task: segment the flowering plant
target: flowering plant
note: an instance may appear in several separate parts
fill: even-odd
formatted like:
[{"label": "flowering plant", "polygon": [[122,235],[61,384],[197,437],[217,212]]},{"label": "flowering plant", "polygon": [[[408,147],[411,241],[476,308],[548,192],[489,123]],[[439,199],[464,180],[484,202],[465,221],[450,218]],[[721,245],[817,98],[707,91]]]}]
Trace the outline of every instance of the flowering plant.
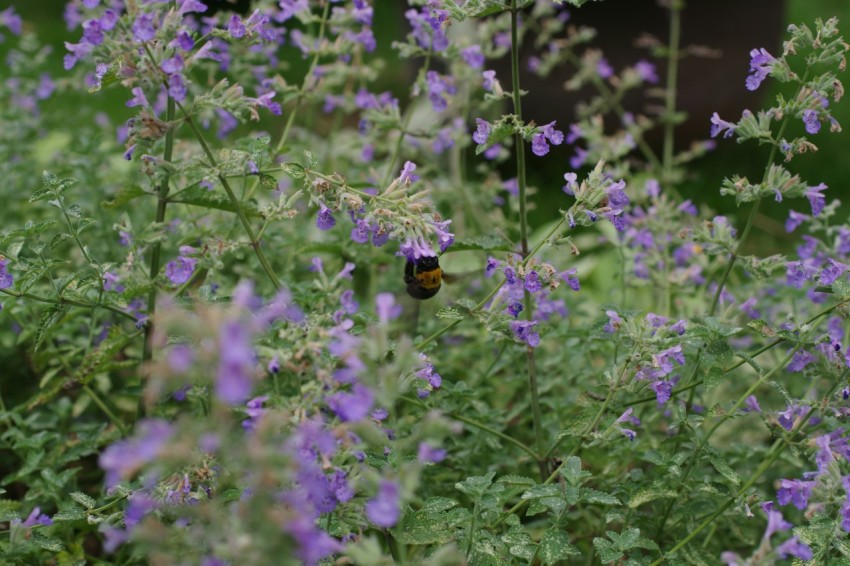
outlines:
[{"label": "flowering plant", "polygon": [[[411,0],[404,14],[405,32],[388,51],[369,0],[255,0],[243,14],[208,0],[69,0],[63,17],[77,40],[67,42],[59,78],[43,71],[53,58],[11,7],[1,12],[10,75],[0,85],[0,111],[11,126],[0,131],[0,173],[15,193],[8,199],[0,241],[0,334],[9,374],[0,379],[2,553],[13,563],[332,564],[776,563],[788,557],[820,564],[847,555],[850,525],[850,449],[842,422],[850,410],[846,318],[850,301],[850,230],[828,185],[793,171],[823,136],[842,130],[832,110],[842,97],[846,50],[836,18],[791,26],[780,53],[754,46],[739,86],[755,92],[769,79],[788,86],[771,107],[705,121],[711,138],[768,146],[761,180],[734,174],[714,185],[748,211],[741,220],[714,213],[706,202],[682,194],[689,166],[717,143],[706,139],[678,153],[674,144],[681,2],[669,2],[671,40],[652,45],[668,62],[664,106],[642,116],[622,105],[626,92],[657,88],[661,78],[649,54],[618,70],[591,43],[596,33],[569,20],[586,0],[555,1]],[[593,89],[570,125],[524,118],[521,62],[542,78],[565,66],[572,70],[567,90]],[[788,207],[785,227],[801,244],[786,254],[749,254],[760,206],[769,199]],[[409,73],[408,92],[382,91],[388,59]],[[532,185],[528,159],[558,167]],[[109,96],[119,97],[127,120],[97,109]],[[538,226],[531,224],[533,204],[559,209]],[[78,101],[73,116],[49,106],[59,96]],[[665,137],[660,154],[647,138],[657,125]],[[453,287],[450,274],[471,271]]]}]

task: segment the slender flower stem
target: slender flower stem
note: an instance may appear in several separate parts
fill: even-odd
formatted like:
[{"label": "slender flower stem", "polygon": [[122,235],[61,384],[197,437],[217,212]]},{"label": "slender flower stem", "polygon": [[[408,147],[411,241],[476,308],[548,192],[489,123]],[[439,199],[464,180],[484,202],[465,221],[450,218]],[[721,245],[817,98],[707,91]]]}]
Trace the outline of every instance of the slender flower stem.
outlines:
[{"label": "slender flower stem", "polygon": [[[317,65],[320,54],[321,45],[324,40],[330,5],[330,0],[325,0],[325,4],[320,23],[320,27],[318,37],[318,45],[298,92],[295,100],[295,104],[287,119],[287,121],[280,139],[277,144],[274,153],[278,154],[284,149],[291,127],[298,112],[302,101],[306,92],[308,83],[314,72]],[[257,180],[252,189],[256,186]]]},{"label": "slender flower stem", "polygon": [[665,99],[665,113],[664,136],[662,159],[663,178],[665,183],[665,188],[671,184],[674,150],[674,137],[676,124],[674,118],[676,106],[677,85],[681,24],[681,16],[682,4],[681,0],[671,0],[670,5],[670,17],[669,40],[667,50],[667,81]]},{"label": "slender flower stem", "polygon": [[[222,175],[218,175],[219,180],[232,203],[239,218],[243,226],[262,268],[276,289],[281,289],[281,284],[266,257],[246,215],[239,200],[233,191],[226,177]],[[217,161],[202,133],[193,119],[190,113],[178,102],[177,105],[184,117],[186,122],[195,135],[209,161],[212,168],[218,168]]]},{"label": "slender flower stem", "polygon": [[[525,150],[524,141],[521,132],[516,132],[515,137],[515,145],[519,194],[520,236],[521,253],[524,259],[529,256],[528,238],[527,193]],[[534,349],[531,345],[526,345],[526,357],[529,389],[531,400],[532,420],[537,452],[542,454],[544,447],[541,412]],[[519,32],[517,0],[511,0],[511,58],[512,80],[513,110],[518,122],[522,123],[521,93],[519,71]],[[524,307],[525,319],[529,322],[533,321],[534,303],[530,293],[526,290],[524,294]],[[540,467],[541,479],[546,477],[545,461],[537,461]]]},{"label": "slender flower stem", "polygon": [[62,305],[64,304],[86,308],[101,308],[125,317],[135,322],[139,321],[136,317],[129,313],[124,311],[117,307],[106,304],[100,304],[73,299],[66,298],[61,295],[57,298],[46,297],[26,292],[15,291],[8,289],[0,289],[0,292],[13,297],[24,298],[48,304]]},{"label": "slender flower stem", "polygon": [[[674,546],[653,562],[650,566],[656,566],[662,563],[668,555],[672,554],[682,548],[708,526],[736,501],[750,489],[781,455],[785,447],[789,445],[789,440],[803,429],[815,412],[814,408],[810,410],[790,432],[774,442],[765,459],[735,494],[729,497],[721,506]],[[847,376],[849,369],[845,368],[841,375],[833,381],[832,386],[823,398],[828,400],[839,384],[843,383]]]}]

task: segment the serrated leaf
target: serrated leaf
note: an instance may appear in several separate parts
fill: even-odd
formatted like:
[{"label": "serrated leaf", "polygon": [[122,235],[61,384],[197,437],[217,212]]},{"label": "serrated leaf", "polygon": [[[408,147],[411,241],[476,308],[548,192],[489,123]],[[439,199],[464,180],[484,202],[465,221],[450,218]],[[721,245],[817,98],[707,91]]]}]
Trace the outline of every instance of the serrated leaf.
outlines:
[{"label": "serrated leaf", "polygon": [[[185,204],[199,207],[226,211],[235,213],[236,208],[231,200],[225,195],[215,191],[210,191],[203,187],[196,186],[185,190],[176,195],[174,199],[169,199],[169,202]],[[246,215],[250,217],[259,217],[260,213],[256,206],[250,203],[240,202],[240,206]]]},{"label": "serrated leaf", "polygon": [[579,550],[570,544],[569,538],[566,533],[554,530],[545,532],[541,540],[537,552],[538,557],[544,565],[549,565],[572,556],[577,556],[581,554]]},{"label": "serrated leaf", "polygon": [[727,341],[722,339],[712,341],[704,348],[704,355],[705,363],[710,366],[716,366],[725,367],[731,364],[734,358],[734,353]]},{"label": "serrated leaf", "polygon": [[510,486],[518,486],[531,487],[537,485],[538,482],[533,479],[524,476],[512,475],[506,475],[500,477],[497,481],[497,483],[501,483]]},{"label": "serrated leaf", "polygon": [[34,351],[38,350],[46,337],[46,333],[63,317],[67,310],[66,305],[55,305],[43,313],[35,334]]},{"label": "serrated leaf", "polygon": [[453,499],[445,497],[430,497],[424,504],[421,510],[426,512],[433,513],[445,511],[456,507],[460,504]]},{"label": "serrated leaf", "polygon": [[588,472],[583,472],[581,468],[581,459],[575,456],[570,456],[560,468],[559,472],[566,480],[571,485],[576,486],[580,484],[583,479],[592,475]]},{"label": "serrated leaf", "polygon": [[832,292],[839,296],[844,297],[850,296],[850,282],[843,278],[839,278],[834,282],[832,283],[831,288]]},{"label": "serrated leaf", "polygon": [[740,478],[736,472],[730,467],[727,461],[718,454],[714,453],[709,453],[708,456],[710,462],[715,469],[728,481],[735,486],[739,486],[741,482]]},{"label": "serrated leaf", "polygon": [[468,311],[454,306],[443,306],[435,314],[436,317],[443,320],[462,320],[467,317]]},{"label": "serrated leaf", "polygon": [[483,476],[471,476],[462,481],[455,484],[455,488],[465,494],[470,496],[473,500],[478,499],[484,495],[492,483],[493,479],[495,476],[495,472],[491,472]]},{"label": "serrated leaf", "polygon": [[96,500],[85,494],[81,492],[73,492],[68,495],[73,500],[89,510],[92,510],[96,505]]},{"label": "serrated leaf", "polygon": [[721,367],[716,366],[708,368],[704,381],[705,390],[709,391],[719,385],[728,375]]},{"label": "serrated leaf", "polygon": [[68,239],[72,238],[71,234],[63,233],[59,233],[54,236],[49,243],[49,247],[52,249]]},{"label": "serrated leaf", "polygon": [[75,505],[69,505],[61,509],[51,517],[54,522],[84,520],[87,516],[84,510]]},{"label": "serrated leaf", "polygon": [[59,552],[65,549],[63,544],[59,539],[45,535],[39,530],[32,530],[30,533],[30,541],[42,548],[54,552]]},{"label": "serrated leaf", "polygon": [[147,196],[156,196],[155,194],[147,191],[136,185],[121,188],[110,200],[102,202],[104,208],[112,209],[126,204],[135,199]]},{"label": "serrated leaf", "polygon": [[452,534],[443,518],[441,513],[433,513],[420,511],[406,513],[398,525],[390,530],[394,538],[402,544],[419,545],[440,544],[446,542],[452,538]]},{"label": "serrated leaf", "polygon": [[270,175],[266,174],[259,174],[259,183],[262,189],[270,191],[277,189],[278,185],[277,179]]},{"label": "serrated leaf", "polygon": [[280,164],[281,171],[292,179],[302,179],[305,175],[305,168],[301,165],[297,163],[293,162],[285,162]]},{"label": "serrated leaf", "polygon": [[86,217],[81,219],[77,224],[76,229],[77,234],[80,234],[87,230],[96,224],[97,222],[95,219]]},{"label": "serrated leaf", "polygon": [[585,502],[593,504],[608,505],[622,505],[622,502],[616,497],[610,494],[590,488],[580,488],[580,499]]},{"label": "serrated leaf", "polygon": [[676,498],[678,495],[677,491],[666,485],[658,483],[639,489],[631,498],[628,503],[629,508],[634,509],[649,502],[659,499],[672,498]]},{"label": "serrated leaf", "polygon": [[615,548],[611,541],[598,537],[593,539],[593,545],[597,552],[601,563],[608,564],[618,561],[622,557],[623,553]]},{"label": "serrated leaf", "polygon": [[568,436],[579,437],[586,433],[598,412],[598,404],[592,403],[583,408],[579,414],[568,419],[568,427],[557,434],[556,441]]}]

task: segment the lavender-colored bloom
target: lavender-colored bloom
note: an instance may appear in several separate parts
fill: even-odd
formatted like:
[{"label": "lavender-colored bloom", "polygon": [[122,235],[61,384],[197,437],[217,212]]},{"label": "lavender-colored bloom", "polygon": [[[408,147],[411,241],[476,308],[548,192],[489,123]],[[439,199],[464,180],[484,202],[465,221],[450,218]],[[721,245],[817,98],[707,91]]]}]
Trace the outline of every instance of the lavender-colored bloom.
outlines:
[{"label": "lavender-colored bloom", "polygon": [[370,390],[363,385],[358,383],[353,385],[350,393],[344,392],[340,392],[330,395],[327,399],[328,405],[340,419],[341,421],[346,422],[358,421],[368,416],[374,403],[374,396]]},{"label": "lavender-colored bloom", "polygon": [[408,185],[414,183],[419,180],[419,176],[413,173],[416,168],[416,164],[411,161],[406,161],[398,178],[399,183],[407,184]]},{"label": "lavender-colored bloom", "polygon": [[479,45],[471,45],[471,46],[461,49],[460,53],[463,60],[471,67],[475,69],[481,69],[485,62],[485,58]]},{"label": "lavender-colored bloom", "polygon": [[376,295],[375,300],[376,313],[380,322],[386,323],[393,319],[398,317],[401,313],[401,305],[396,304],[394,295],[391,293],[380,293]]},{"label": "lavender-colored bloom", "polygon": [[247,402],[245,412],[248,419],[242,421],[243,428],[247,430],[255,430],[257,425],[262,417],[267,411],[263,404],[270,398],[267,396],[260,396],[252,399]]},{"label": "lavender-colored bloom", "polygon": [[787,369],[792,372],[801,372],[806,366],[815,361],[815,356],[806,350],[798,350],[794,355],[790,363],[788,364]]},{"label": "lavender-colored bloom", "polygon": [[549,145],[546,140],[543,134],[537,132],[532,138],[532,152],[539,157],[545,156],[550,150]]},{"label": "lavender-colored bloom", "polygon": [[235,39],[239,39],[245,36],[247,32],[242,20],[239,16],[234,14],[230,18],[228,26],[228,33],[231,37]]},{"label": "lavender-colored bloom", "polygon": [[786,281],[788,285],[799,289],[803,286],[804,282],[812,279],[817,272],[816,268],[807,262],[802,261],[786,262]]},{"label": "lavender-colored bloom", "polygon": [[619,316],[617,312],[613,310],[606,310],[605,313],[608,318],[608,322],[603,326],[603,330],[608,333],[614,333],[621,327],[623,323],[623,319]]},{"label": "lavender-colored bloom", "polygon": [[506,281],[509,285],[514,285],[516,282],[516,274],[514,269],[510,266],[506,266],[503,271],[504,275],[505,275]]},{"label": "lavender-colored bloom", "polygon": [[802,114],[802,119],[805,125],[805,128],[808,133],[813,135],[818,133],[821,128],[821,124],[818,117],[819,116],[817,111],[810,109],[805,109]]},{"label": "lavender-colored bloom", "polygon": [[722,131],[724,134],[724,138],[728,138],[732,136],[736,129],[737,125],[721,119],[716,111],[714,112],[711,118],[711,125],[710,134],[712,138],[717,137]]},{"label": "lavender-colored bloom", "polygon": [[757,89],[770,72],[772,63],[778,61],[763,48],[751,50],[750,54],[751,58],[750,65],[750,69],[751,75],[747,77],[745,84],[748,90],[753,91]]},{"label": "lavender-colored bloom", "polygon": [[739,310],[744,313],[751,318],[754,319],[760,318],[761,315],[759,311],[755,308],[757,299],[755,297],[751,297],[739,305]]},{"label": "lavender-colored bloom", "polygon": [[784,519],[781,512],[773,508],[773,502],[769,502],[762,503],[762,508],[768,516],[768,523],[762,538],[764,540],[769,540],[775,533],[789,530],[794,526]]},{"label": "lavender-colored bloom", "polygon": [[420,463],[438,463],[445,459],[446,455],[446,449],[432,447],[428,442],[420,442],[418,449],[417,458]]},{"label": "lavender-colored bloom", "polygon": [[332,212],[324,203],[320,203],[320,211],[317,217],[316,223],[317,227],[321,230],[330,230],[334,226],[336,221],[332,214]]},{"label": "lavender-colored bloom", "polygon": [[640,60],[635,64],[634,68],[643,81],[652,84],[657,84],[659,79],[654,65],[646,60]]},{"label": "lavender-colored bloom", "polygon": [[7,265],[9,260],[0,256],[0,289],[6,289],[12,287],[14,280],[12,274],[8,272]]},{"label": "lavender-colored bloom", "polygon": [[383,480],[378,488],[378,492],[374,498],[367,502],[365,509],[367,516],[372,523],[381,528],[388,528],[394,526],[399,520],[401,511],[400,508],[399,489],[397,483],[387,480]]},{"label": "lavender-colored bloom", "polygon": [[177,34],[171,45],[177,47],[185,52],[191,51],[194,46],[194,41],[189,33],[185,30],[180,30]]},{"label": "lavender-colored bloom", "polygon": [[664,375],[671,373],[673,370],[673,360],[680,365],[685,365],[685,359],[681,345],[677,345],[662,351],[657,354],[652,356],[653,362],[653,366],[661,369],[664,373]]},{"label": "lavender-colored bloom", "polygon": [[629,407],[615,422],[619,424],[627,423],[635,425],[640,425],[641,423],[640,419],[633,415],[634,411],[633,407]]},{"label": "lavender-colored bloom", "polygon": [[255,354],[251,341],[251,334],[247,326],[239,321],[233,320],[224,323],[221,327],[219,333],[219,341],[220,357],[215,386],[216,395],[223,402],[230,405],[236,405],[244,403],[249,396],[252,388],[252,375],[255,362]]},{"label": "lavender-colored bloom", "polygon": [[36,506],[29,514],[27,518],[22,523],[20,519],[12,519],[12,524],[20,524],[24,527],[31,527],[39,525],[48,526],[53,524],[53,520],[48,515],[41,513],[40,507]]},{"label": "lavender-colored bloom", "polygon": [[811,206],[813,216],[818,216],[822,211],[825,205],[825,197],[821,193],[829,187],[823,183],[818,184],[820,185],[808,187],[807,188],[804,193],[806,197],[809,201]]},{"label": "lavender-colored bloom", "polygon": [[172,371],[177,374],[184,374],[190,370],[194,362],[195,357],[193,348],[186,344],[178,344],[169,349],[167,356],[167,364]]},{"label": "lavender-colored bloom", "polygon": [[22,32],[22,26],[23,22],[21,16],[15,13],[14,5],[0,12],[0,23],[6,27],[15,35],[20,36]]},{"label": "lavender-colored bloom", "polygon": [[603,57],[597,62],[596,69],[597,73],[601,78],[606,79],[611,77],[614,73],[613,69],[607,60]]},{"label": "lavender-colored bloom", "polygon": [[687,199],[680,204],[677,208],[677,210],[684,212],[692,216],[696,216],[698,213],[698,209],[690,199]]},{"label": "lavender-colored bloom", "polygon": [[546,139],[554,145],[561,145],[564,140],[564,135],[562,131],[555,129],[555,123],[557,122],[553,121],[543,126],[542,127],[542,133]]},{"label": "lavender-colored bloom", "polygon": [[482,85],[483,89],[489,92],[493,92],[495,88],[497,83],[496,74],[495,70],[486,70],[482,72],[483,81]]},{"label": "lavender-colored bloom", "polygon": [[476,129],[472,137],[475,142],[480,145],[486,143],[491,131],[491,127],[488,122],[479,118],[476,118]]},{"label": "lavender-colored bloom", "polygon": [[114,487],[121,479],[128,479],[146,464],[154,460],[168,440],[172,433],[172,428],[166,421],[155,419],[141,421],[137,425],[137,432],[133,437],[113,443],[102,452],[99,458],[99,465],[106,473],[106,487]]},{"label": "lavender-colored bloom", "polygon": [[625,188],[625,181],[621,180],[617,182],[610,184],[605,190],[609,200],[609,205],[614,208],[622,208],[628,205],[630,201],[624,190]]},{"label": "lavender-colored bloom", "polygon": [[511,314],[515,319],[519,314],[524,308],[523,304],[514,300],[507,308],[508,313]]},{"label": "lavender-colored bloom", "polygon": [[569,172],[564,174],[564,178],[566,182],[562,189],[567,195],[571,196],[575,196],[575,191],[578,190],[579,186],[577,182],[577,174],[574,172]]},{"label": "lavender-colored bloom", "polygon": [[355,242],[355,243],[364,244],[368,243],[370,235],[370,227],[368,222],[362,219],[358,219],[355,226],[352,230],[350,236],[351,240]]},{"label": "lavender-colored bloom", "polygon": [[815,486],[815,482],[811,481],[793,480],[780,480],[778,485],[782,486],[776,491],[776,499],[780,505],[787,505],[792,502],[797,509],[805,509],[809,503],[809,499],[812,495],[812,490]]},{"label": "lavender-colored bloom", "polygon": [[[343,549],[342,544],[337,540],[316,526],[314,519],[309,516],[296,514],[294,519],[287,523],[284,528],[293,538],[298,546],[296,553],[299,559],[307,566],[315,566],[323,559]],[[292,0],[280,0],[283,2]]]},{"label": "lavender-colored bloom", "polygon": [[490,278],[494,274],[496,269],[501,265],[501,262],[492,257],[488,257],[486,264],[485,271],[485,277]]},{"label": "lavender-colored bloom", "polygon": [[846,270],[846,266],[830,258],[827,261],[828,265],[822,268],[819,278],[822,285],[830,285],[836,281]]},{"label": "lavender-colored bloom", "polygon": [[359,303],[354,299],[354,291],[349,289],[343,292],[340,298],[340,302],[345,312],[349,314],[353,314],[357,311],[359,307]]},{"label": "lavender-colored bloom", "polygon": [[762,411],[757,399],[754,395],[751,395],[746,398],[745,403],[745,410],[748,412],[754,412],[761,413]]},{"label": "lavender-colored bloom", "polygon": [[436,254],[431,247],[430,244],[420,237],[408,238],[404,243],[400,245],[400,253],[407,258],[408,261],[415,261],[423,257],[435,257]]},{"label": "lavender-colored bloom", "polygon": [[540,335],[532,330],[535,325],[537,325],[537,321],[511,321],[509,324],[511,330],[517,340],[525,343],[532,347],[537,347],[540,342]]},{"label": "lavender-colored bloom", "polygon": [[137,40],[144,42],[150,41],[154,39],[156,32],[154,25],[154,13],[142,12],[137,17],[132,25],[132,31]]},{"label": "lavender-colored bloom", "polygon": [[181,16],[191,12],[197,12],[202,13],[207,11],[208,7],[202,2],[198,0],[179,0],[178,5],[178,14]]},{"label": "lavender-colored bloom", "polygon": [[650,383],[650,387],[655,391],[658,405],[662,405],[670,399],[672,391],[673,382],[660,380]]},{"label": "lavender-colored bloom", "polygon": [[805,221],[809,219],[809,216],[795,211],[790,209],[788,219],[786,220],[785,225],[786,232],[791,233]]},{"label": "lavender-colored bloom", "polygon": [[175,285],[180,285],[187,282],[194,272],[198,259],[180,256],[175,260],[169,261],[166,265],[165,272],[168,279]]},{"label": "lavender-colored bloom", "polygon": [[94,46],[100,45],[103,41],[104,37],[102,31],[102,26],[99,20],[88,20],[83,23],[83,34],[82,38],[84,42]]},{"label": "lavender-colored bloom", "polygon": [[813,557],[813,553],[810,547],[806,544],[802,542],[796,536],[789,539],[777,547],[775,550],[779,557],[783,559],[790,555],[805,561],[811,560]]},{"label": "lavender-colored bloom", "polygon": [[558,277],[567,283],[570,288],[574,291],[580,291],[580,282],[577,276],[577,268],[570,268],[558,274]]},{"label": "lavender-colored bloom", "polygon": [[538,272],[531,270],[526,274],[525,279],[525,289],[531,293],[535,293],[541,290],[542,286],[539,280]]},{"label": "lavender-colored bloom", "polygon": [[451,222],[451,220],[447,220],[443,221],[434,221],[432,225],[437,236],[441,253],[446,251],[446,249],[454,243],[455,239],[454,234],[447,230],[448,226]]},{"label": "lavender-colored bloom", "polygon": [[455,94],[456,90],[450,79],[442,76],[435,71],[428,71],[426,74],[426,84],[429,99],[435,112],[442,112],[448,108],[448,102],[445,95]]}]

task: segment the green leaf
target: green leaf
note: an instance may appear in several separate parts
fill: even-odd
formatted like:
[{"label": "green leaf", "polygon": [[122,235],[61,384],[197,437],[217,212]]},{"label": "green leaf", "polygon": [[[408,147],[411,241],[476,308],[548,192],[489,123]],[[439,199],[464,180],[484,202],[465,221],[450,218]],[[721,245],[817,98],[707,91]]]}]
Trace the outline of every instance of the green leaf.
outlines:
[{"label": "green leaf", "polygon": [[546,565],[554,564],[571,556],[577,556],[581,554],[579,550],[570,544],[569,538],[565,532],[554,530],[545,532],[541,540],[537,552],[538,558]]},{"label": "green leaf", "polygon": [[132,185],[127,187],[123,187],[109,200],[102,203],[103,207],[109,209],[120,207],[135,199],[148,196],[156,196],[155,194],[147,191],[136,185]]},{"label": "green leaf", "polygon": [[468,314],[467,310],[453,306],[446,306],[439,308],[435,315],[437,318],[445,320],[462,320],[466,318]]},{"label": "green leaf", "polygon": [[724,378],[728,377],[728,374],[720,367],[715,366],[708,368],[704,381],[705,390],[709,391],[724,381]]},{"label": "green leaf", "polygon": [[406,513],[398,525],[390,530],[394,538],[402,544],[417,545],[442,544],[452,538],[452,532],[447,528],[447,524],[440,513],[435,513],[421,510],[419,511]]},{"label": "green leaf", "polygon": [[474,500],[480,499],[486,492],[492,483],[493,479],[495,476],[495,472],[491,472],[484,476],[473,476],[469,477],[463,481],[455,484],[456,489],[469,496]]},{"label": "green leaf", "polygon": [[616,497],[610,494],[590,488],[581,488],[580,493],[580,497],[582,501],[593,504],[608,505],[622,505],[622,502]]},{"label": "green leaf", "polygon": [[85,494],[80,492],[73,492],[68,495],[73,499],[73,500],[89,510],[92,510],[96,505],[96,500]]},{"label": "green leaf", "polygon": [[576,486],[580,484],[582,480],[591,476],[590,472],[582,471],[580,458],[571,455],[566,461],[559,471],[559,472],[566,480],[571,485]]},{"label": "green leaf", "polygon": [[678,497],[678,492],[667,484],[659,483],[654,484],[641,488],[632,496],[628,503],[629,508],[634,509],[642,505],[658,499],[673,498]]},{"label": "green leaf", "polygon": [[122,77],[120,71],[123,65],[121,61],[118,60],[111,63],[105,73],[95,85],[91,86],[88,90],[89,93],[95,93],[99,91],[104,87],[106,87],[121,81]]},{"label": "green leaf", "polygon": [[305,168],[301,165],[297,163],[293,162],[285,162],[280,165],[282,172],[292,179],[299,179],[304,178],[305,174]]},{"label": "green leaf", "polygon": [[[236,208],[231,200],[225,195],[219,192],[214,191],[210,191],[203,187],[197,186],[185,190],[176,195],[174,199],[169,199],[169,202],[185,204],[204,208],[221,210],[235,213]],[[250,203],[241,202],[240,206],[246,215],[250,217],[259,217],[260,213],[256,206]]]},{"label": "green leaf", "polygon": [[445,497],[431,497],[423,504],[422,510],[431,513],[446,511],[458,506],[460,504],[453,499]]},{"label": "green leaf", "polygon": [[832,292],[839,296],[844,297],[850,296],[850,282],[843,278],[838,278],[831,286]]},{"label": "green leaf", "polygon": [[734,353],[731,347],[725,339],[711,340],[704,350],[705,363],[710,366],[719,366],[724,368],[732,363],[734,359]]},{"label": "green leaf", "polygon": [[227,488],[221,492],[219,498],[225,503],[238,500],[242,495],[242,490],[237,488]]},{"label": "green leaf", "polygon": [[727,461],[718,454],[711,451],[708,455],[709,460],[713,467],[730,483],[735,486],[740,486],[741,480],[737,473],[730,467]]},{"label": "green leaf", "polygon": [[47,331],[62,319],[67,310],[66,305],[55,305],[43,313],[36,331],[34,347],[34,351],[38,350],[46,337]]},{"label": "green leaf", "polygon": [[30,533],[30,541],[42,548],[54,552],[61,552],[65,547],[59,539],[45,535],[39,530],[32,530]]},{"label": "green leaf", "polygon": [[55,522],[68,521],[85,520],[87,516],[84,510],[77,506],[72,504],[61,505],[58,512],[51,517]]},{"label": "green leaf", "polygon": [[597,537],[593,539],[593,544],[599,556],[600,563],[609,564],[617,561],[622,557],[623,553],[615,548],[611,542],[605,539]]},{"label": "green leaf", "polygon": [[277,179],[271,175],[265,174],[259,174],[259,182],[262,189],[270,191],[277,189],[278,185]]}]

